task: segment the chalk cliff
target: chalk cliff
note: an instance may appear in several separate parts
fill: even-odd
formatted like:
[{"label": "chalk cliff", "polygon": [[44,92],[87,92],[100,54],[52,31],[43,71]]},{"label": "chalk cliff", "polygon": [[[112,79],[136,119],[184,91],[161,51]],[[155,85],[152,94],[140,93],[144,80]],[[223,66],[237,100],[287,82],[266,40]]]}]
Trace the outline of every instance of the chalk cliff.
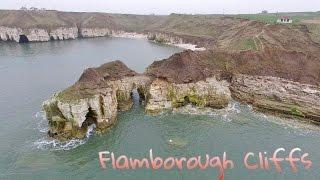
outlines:
[{"label": "chalk cliff", "polygon": [[85,71],[77,82],[72,86],[61,92],[56,94],[50,99],[44,102],[43,107],[46,113],[46,116],[49,122],[50,131],[47,133],[52,137],[64,140],[76,137],[77,138],[82,138],[85,136],[88,126],[95,125],[98,130],[103,131],[116,122],[117,114],[117,110],[128,110],[133,105],[131,95],[133,90],[136,89],[140,92],[142,99],[144,96],[146,87],[150,82],[150,78],[136,73],[128,68],[121,61],[115,61],[113,62],[107,63],[97,68],[90,68]]},{"label": "chalk cliff", "polygon": [[107,28],[81,28],[79,34],[80,32],[80,36],[85,38],[88,37],[100,37],[107,36],[111,35],[112,32],[113,31]]},{"label": "chalk cliff", "polygon": [[146,112],[153,114],[190,104],[202,107],[222,108],[226,107],[232,98],[242,102],[249,103],[259,110],[320,122],[319,109],[320,61],[320,44],[315,42],[306,26],[288,26],[276,24],[271,24],[228,16],[204,15],[192,15],[172,14],[168,16],[144,15],[128,15],[100,13],[87,13],[48,11],[8,11],[2,10],[0,14],[0,40],[20,42],[60,40],[106,36],[144,38],[160,43],[173,44],[190,49],[203,51],[184,51],[161,61],[156,61],[147,68],[144,74],[137,74],[118,61],[105,64],[100,67],[87,69],[79,80],[71,87],[55,95],[43,104],[50,126],[49,135],[56,138],[65,139],[76,137],[81,138],[89,125],[95,124],[98,130],[103,130],[115,123],[118,110],[128,110],[132,105],[131,93],[133,89],[137,89],[141,96],[146,102]]},{"label": "chalk cliff", "polygon": [[190,104],[201,107],[223,108],[226,107],[231,99],[231,95],[230,91],[228,87],[229,86],[228,82],[224,81],[219,81],[214,77],[205,79],[204,81],[199,81],[195,83],[187,83],[181,84],[171,83],[163,79],[157,79],[153,81],[149,88],[147,99],[146,112],[153,114],[157,114],[165,110],[169,110]]},{"label": "chalk cliff", "polygon": [[216,109],[227,107],[232,98],[241,102],[252,104],[256,109],[289,117],[298,118],[315,122],[320,122],[319,62],[317,58],[300,53],[275,49],[262,52],[249,51],[243,52],[231,52],[209,50],[200,52],[188,50],[174,55],[167,59],[155,62],[149,66],[144,74],[139,74],[131,70],[119,61],[107,63],[97,68],[88,68],[74,85],[55,95],[43,104],[50,127],[49,135],[57,139],[83,138],[88,127],[94,124],[98,130],[103,131],[116,122],[117,112],[130,109],[133,103],[131,95],[133,90],[137,88],[141,99],[145,101],[145,108],[147,113],[154,115],[190,104],[200,107],[210,107]]},{"label": "chalk cliff", "polygon": [[[147,15],[138,15],[80,12],[40,11],[30,11],[0,10],[0,40],[5,41],[27,42],[32,41],[43,41],[73,39],[85,37],[98,37],[105,36],[128,37],[142,37],[146,36],[151,40],[162,43],[173,44],[188,49],[197,50],[212,49],[233,52],[249,50],[253,51],[262,52],[266,51],[271,48],[290,51],[301,52],[305,54],[320,57],[320,48],[319,44],[314,37],[319,35],[304,25],[287,26],[278,24],[268,24],[263,22],[233,17],[235,16],[203,15],[195,15],[173,14],[167,16]],[[131,33],[132,36],[127,35]]]},{"label": "chalk cliff", "polygon": [[0,37],[2,41],[13,41],[22,43],[31,42],[41,42],[53,40],[61,40],[76,39],[78,36],[78,28],[76,27],[69,27],[71,28],[61,27],[56,29],[50,30],[38,28],[24,29],[19,28],[5,27],[1,26],[0,29]]},{"label": "chalk cliff", "polygon": [[187,102],[202,106],[209,106],[221,108],[226,106],[230,99],[230,94],[235,99],[239,101],[251,104],[259,110],[285,115],[290,117],[301,118],[320,123],[320,90],[320,62],[318,58],[301,53],[290,51],[275,49],[269,49],[263,52],[247,51],[239,52],[211,51],[196,52],[186,51],[176,54],[169,58],[164,60],[155,62],[147,68],[146,74],[151,77],[159,79],[151,84],[150,92],[151,96],[146,108],[151,111],[158,111],[182,105]]}]

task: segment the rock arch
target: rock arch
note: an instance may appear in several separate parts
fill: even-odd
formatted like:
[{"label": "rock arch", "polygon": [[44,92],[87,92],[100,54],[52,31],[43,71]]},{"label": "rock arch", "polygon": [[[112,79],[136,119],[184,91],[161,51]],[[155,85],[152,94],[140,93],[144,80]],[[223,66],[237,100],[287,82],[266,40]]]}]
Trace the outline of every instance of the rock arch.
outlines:
[{"label": "rock arch", "polygon": [[87,130],[88,127],[94,124],[97,125],[97,119],[98,115],[96,111],[94,111],[90,106],[88,109],[88,112],[85,117],[86,117],[85,121],[82,123],[81,128],[85,130]]}]

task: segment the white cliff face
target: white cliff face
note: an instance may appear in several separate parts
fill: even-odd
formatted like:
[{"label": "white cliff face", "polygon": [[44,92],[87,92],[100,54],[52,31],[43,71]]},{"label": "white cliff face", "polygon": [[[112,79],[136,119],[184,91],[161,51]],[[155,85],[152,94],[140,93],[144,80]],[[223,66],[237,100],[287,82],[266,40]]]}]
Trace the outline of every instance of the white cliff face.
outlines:
[{"label": "white cliff face", "polygon": [[54,96],[50,99],[44,102],[43,106],[46,111],[48,119],[52,121],[54,118],[58,119],[62,119],[66,122],[68,121],[72,123],[72,125],[78,128],[81,128],[83,124],[86,119],[86,115],[88,114],[90,109],[95,115],[98,124],[111,123],[116,118],[117,110],[117,101],[116,94],[111,88],[107,88],[101,93],[93,96],[89,98],[78,99],[73,101],[64,101],[58,98],[57,95]]},{"label": "white cliff face", "polygon": [[82,28],[81,27],[80,32],[81,37],[86,37],[84,38],[91,37],[102,37],[107,36],[111,34],[111,30],[110,30],[107,28]]},{"label": "white cliff face", "polygon": [[21,33],[22,35],[22,30],[19,28],[13,28],[1,26],[0,29],[0,37],[2,41],[12,41],[19,42],[20,36]]},{"label": "white cliff face", "polygon": [[[115,123],[118,110],[127,110],[131,108],[132,104],[132,99],[131,94],[134,89],[145,89],[150,82],[150,78],[145,76],[134,76],[132,77],[128,77],[115,81],[109,81],[106,87],[98,90],[96,94],[89,97],[79,98],[71,100],[66,100],[59,97],[59,94],[54,95],[52,98],[44,102],[43,105],[50,127],[50,133],[53,137],[56,136],[61,139],[65,138],[67,139],[75,137],[82,138],[87,132],[83,130],[89,125],[94,123],[97,127],[99,129],[103,130]],[[89,122],[89,114],[92,119],[94,119],[94,122]]]},{"label": "white cliff face", "polygon": [[114,29],[111,33],[111,36],[114,37],[126,38],[133,39],[147,39],[147,35],[139,33],[133,32],[118,31],[114,31]]},{"label": "white cliff face", "polygon": [[26,37],[27,37],[29,41],[39,41],[37,42],[49,41],[50,39],[48,32],[44,29],[29,29],[27,33],[26,32]]},{"label": "white cliff face", "polygon": [[181,84],[170,83],[164,80],[157,79],[151,83],[149,90],[148,100],[147,102],[146,111],[152,114],[156,114],[163,111],[167,109],[171,110],[173,108],[180,107],[189,104],[193,104],[197,106],[203,107],[207,107],[220,108],[226,107],[231,99],[231,94],[229,88],[229,84],[225,81],[217,81],[215,77],[211,78],[208,78],[204,81],[200,81],[195,83],[191,83]]},{"label": "white cliff face", "polygon": [[12,41],[19,42],[20,38],[20,35],[25,35],[30,42],[40,42],[54,40],[62,40],[75,39],[79,36],[84,38],[109,36],[116,37],[136,39],[148,39],[154,41],[158,43],[162,43],[179,47],[185,49],[189,49],[195,51],[200,51],[207,50],[203,47],[198,47],[194,44],[188,43],[181,37],[168,34],[164,33],[152,33],[144,34],[133,32],[127,32],[119,30],[114,30],[107,28],[82,28],[78,29],[77,27],[61,27],[51,30],[49,30],[38,28],[25,29],[5,27],[1,26],[0,29],[0,40],[5,41]]},{"label": "white cliff face", "polygon": [[195,51],[202,51],[207,50],[203,47],[197,47],[197,45],[186,42],[183,38],[169,34],[165,33],[151,33],[149,32],[147,36],[148,39],[154,41],[158,43],[161,43],[176,46],[185,49],[189,49]]},{"label": "white cliff face", "polygon": [[131,97],[133,89],[137,89],[142,99],[144,99],[146,92],[147,86],[151,83],[151,79],[149,77],[145,76],[135,76],[133,77],[127,77],[120,80],[107,82],[111,86],[112,86],[116,93],[118,101],[118,109],[124,111],[125,111],[131,108],[133,104],[132,97]]},{"label": "white cliff face", "polygon": [[78,38],[78,28],[76,27],[64,28],[66,27],[61,27],[56,29],[55,29],[50,32],[49,34],[51,39],[58,40],[63,40],[74,39]]},{"label": "white cliff face", "polygon": [[1,26],[0,29],[0,37],[2,41],[12,41],[19,42],[20,40],[20,36],[23,35],[27,38],[28,41],[33,42],[37,42],[50,41],[51,39],[55,40],[59,40],[76,39],[78,36],[78,29],[75,27],[67,28],[61,27],[53,30],[49,32],[48,30],[39,28],[24,29],[18,28],[5,27]]}]

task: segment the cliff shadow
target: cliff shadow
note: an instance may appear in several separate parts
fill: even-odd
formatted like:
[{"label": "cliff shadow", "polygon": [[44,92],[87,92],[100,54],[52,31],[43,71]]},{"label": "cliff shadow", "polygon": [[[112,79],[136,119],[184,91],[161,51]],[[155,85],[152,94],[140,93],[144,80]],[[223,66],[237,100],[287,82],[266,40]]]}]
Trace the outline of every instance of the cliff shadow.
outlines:
[{"label": "cliff shadow", "polygon": [[98,116],[96,112],[94,110],[93,111],[91,107],[89,107],[88,112],[85,117],[86,117],[85,121],[83,122],[81,127],[83,130],[87,130],[88,127],[94,124],[96,127],[97,125],[97,116]]},{"label": "cliff shadow", "polygon": [[28,43],[29,41],[29,40],[26,35],[20,35],[19,38],[19,43]]}]

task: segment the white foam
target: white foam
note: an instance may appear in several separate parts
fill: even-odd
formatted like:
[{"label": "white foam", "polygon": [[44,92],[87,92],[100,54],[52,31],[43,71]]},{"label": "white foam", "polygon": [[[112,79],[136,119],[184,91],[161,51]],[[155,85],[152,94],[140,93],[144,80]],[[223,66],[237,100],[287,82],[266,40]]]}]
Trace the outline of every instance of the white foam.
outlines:
[{"label": "white foam", "polygon": [[61,142],[57,140],[50,140],[46,138],[42,138],[35,142],[34,143],[37,149],[46,150],[52,150],[56,151],[63,150],[68,150],[73,149],[77,147],[86,143],[86,139],[82,140],[78,139],[73,139],[69,141],[65,142]]},{"label": "white foam", "polygon": [[36,125],[36,129],[40,131],[41,133],[45,133],[49,130],[47,120],[45,116],[45,113],[42,111],[38,112],[34,115],[34,117],[37,121]]},{"label": "white foam", "polygon": [[227,107],[222,109],[215,109],[208,107],[202,108],[204,107],[198,107],[191,105],[190,104],[182,107],[176,108],[172,111],[175,113],[187,114],[194,115],[204,115],[216,117],[220,117],[223,121],[227,122],[231,122],[233,120],[229,118],[236,114],[242,113],[241,112],[240,104],[238,102],[232,101],[233,102],[229,103]]},{"label": "white foam", "polygon": [[[81,145],[85,144],[88,140],[93,134],[95,128],[96,128],[95,124],[94,124],[90,126],[89,126],[84,139],[73,139],[69,141],[63,142],[54,139],[50,139],[47,137],[44,137],[34,142],[35,147],[38,149],[45,150],[51,150],[55,151],[64,150],[70,150],[76,148]],[[49,129],[47,122],[47,120],[43,111],[42,111],[35,113],[34,117],[38,120],[36,128],[36,129],[40,131],[38,132],[45,133],[45,136]]]}]

